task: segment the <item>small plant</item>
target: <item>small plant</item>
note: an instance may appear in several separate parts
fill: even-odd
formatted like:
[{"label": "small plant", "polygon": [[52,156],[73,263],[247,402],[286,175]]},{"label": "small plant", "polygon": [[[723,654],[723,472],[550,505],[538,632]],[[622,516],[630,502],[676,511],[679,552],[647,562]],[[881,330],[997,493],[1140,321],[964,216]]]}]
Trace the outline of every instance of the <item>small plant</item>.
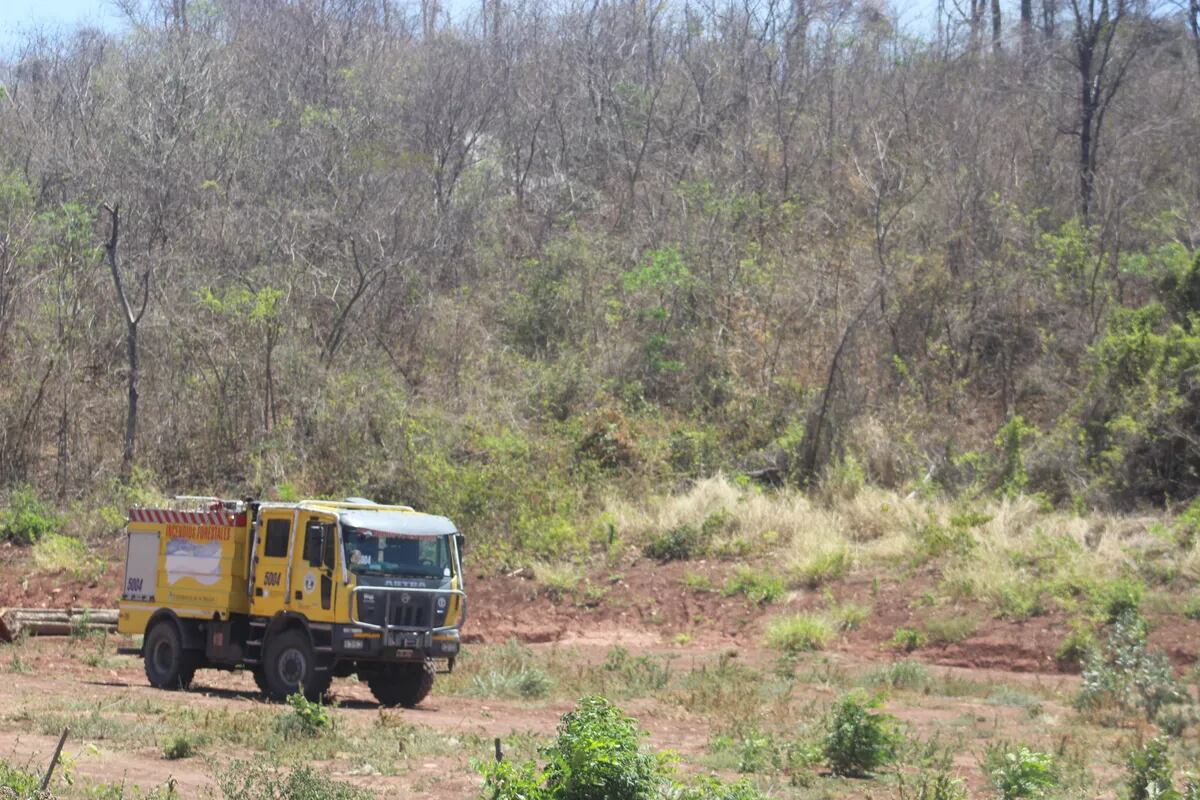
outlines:
[{"label": "small plant", "polygon": [[1119,578],[1108,583],[1102,588],[1099,598],[1100,606],[1105,622],[1111,624],[1128,614],[1137,614],[1144,594],[1144,586],[1138,581],[1127,578]]},{"label": "small plant", "polygon": [[0,760],[0,797],[25,798],[35,798],[40,797],[40,778],[36,775],[13,767]]},{"label": "small plant", "polygon": [[832,772],[837,775],[855,777],[865,776],[877,769],[895,760],[902,736],[897,732],[895,717],[876,711],[882,704],[879,696],[869,697],[860,691],[852,691],[841,698],[835,705],[827,721],[827,733],[822,751]]},{"label": "small plant", "polygon": [[276,718],[276,730],[286,738],[296,735],[308,737],[319,737],[333,728],[333,721],[327,709],[318,702],[309,701],[300,692],[287,696],[287,704],[291,707],[291,711]]},{"label": "small plant", "polygon": [[1187,618],[1193,620],[1200,620],[1200,596],[1194,596],[1185,603],[1183,610],[1183,615]]},{"label": "small plant", "polygon": [[663,562],[678,560],[688,560],[703,555],[707,548],[708,538],[702,530],[687,524],[682,524],[650,539],[643,548],[644,554],[650,558]]},{"label": "small plant", "polygon": [[744,594],[750,601],[760,605],[772,604],[782,598],[785,592],[783,581],[778,577],[750,567],[743,566],[739,568],[733,577],[728,580],[722,590],[722,594],[726,596],[732,596],[736,594]]},{"label": "small plant", "polygon": [[810,615],[799,614],[776,617],[769,622],[766,629],[765,640],[768,646],[789,653],[794,653],[824,649],[833,635],[828,624],[823,618]]},{"label": "small plant", "polygon": [[695,593],[709,593],[715,591],[711,578],[701,573],[697,573],[687,572],[683,578],[683,583],[686,588]]},{"label": "small plant", "polygon": [[872,611],[869,607],[851,602],[847,602],[842,604],[830,603],[828,609],[828,614],[836,629],[845,632],[856,630],[870,617]]},{"label": "small plant", "polygon": [[924,646],[928,640],[925,634],[917,629],[902,627],[896,629],[891,639],[890,644],[893,648],[906,652],[911,652]]},{"label": "small plant", "polygon": [[1015,751],[1008,751],[1001,748],[990,748],[985,761],[985,771],[988,775],[1001,800],[1026,800],[1044,797],[1050,789],[1055,788],[1059,782],[1058,770],[1052,755],[1032,750],[1022,746]]},{"label": "small plant", "polygon": [[13,490],[10,495],[8,508],[0,514],[0,539],[6,539],[20,545],[31,545],[59,529],[60,521],[56,514],[40,501],[31,487],[24,486]]},{"label": "small plant", "polygon": [[226,800],[277,800],[284,798],[313,800],[366,800],[370,795],[354,786],[336,780],[306,764],[299,763],[287,768],[259,760],[247,761],[236,761],[231,762],[215,776],[222,797]]},{"label": "small plant", "polygon": [[167,760],[174,760],[185,759],[193,756],[196,752],[196,747],[194,742],[187,735],[181,734],[170,739],[163,749],[163,757]]},{"label": "small plant", "polygon": [[1079,670],[1098,645],[1096,635],[1092,627],[1087,621],[1078,619],[1070,621],[1071,630],[1060,644],[1055,653],[1055,660],[1061,670]]},{"label": "small plant", "polygon": [[558,603],[571,596],[579,589],[583,576],[581,570],[573,564],[566,562],[554,563],[538,562],[533,565],[534,578],[539,587],[553,603]]},{"label": "small plant", "polygon": [[938,769],[923,769],[913,778],[908,778],[902,774],[898,774],[898,800],[969,800],[964,781],[952,775],[944,768]]},{"label": "small plant", "polygon": [[1128,800],[1155,800],[1159,798],[1179,797],[1173,787],[1173,770],[1168,753],[1168,743],[1165,738],[1153,738],[1142,747],[1133,749],[1129,754],[1126,763],[1128,775]]},{"label": "small plant", "polygon": [[811,557],[795,570],[795,582],[800,585],[811,589],[815,589],[826,584],[840,579],[848,573],[853,563],[852,557],[845,547],[819,553]]}]

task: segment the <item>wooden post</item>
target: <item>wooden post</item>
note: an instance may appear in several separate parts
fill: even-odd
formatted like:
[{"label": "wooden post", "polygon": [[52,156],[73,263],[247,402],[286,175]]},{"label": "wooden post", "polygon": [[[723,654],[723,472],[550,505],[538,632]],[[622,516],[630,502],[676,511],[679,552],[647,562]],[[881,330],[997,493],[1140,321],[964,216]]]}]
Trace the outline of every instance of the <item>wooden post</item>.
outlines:
[{"label": "wooden post", "polygon": [[69,732],[69,728],[64,728],[51,761],[40,785],[40,791],[43,793],[47,791],[55,768],[60,758],[64,744]]},{"label": "wooden post", "polygon": [[502,743],[500,738],[496,737],[494,741],[495,753],[495,758],[497,762],[501,762],[503,760],[503,756]]}]

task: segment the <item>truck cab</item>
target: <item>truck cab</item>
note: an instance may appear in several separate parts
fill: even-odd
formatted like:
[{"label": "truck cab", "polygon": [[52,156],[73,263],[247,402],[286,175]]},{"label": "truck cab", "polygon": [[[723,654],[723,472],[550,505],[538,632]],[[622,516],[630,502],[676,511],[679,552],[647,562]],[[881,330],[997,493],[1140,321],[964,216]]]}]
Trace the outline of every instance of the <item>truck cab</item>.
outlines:
[{"label": "truck cab", "polygon": [[144,633],[142,652],[149,682],[163,688],[186,687],[198,668],[249,669],[263,692],[278,699],[298,691],[311,698],[322,696],[334,678],[357,674],[381,704],[415,706],[430,692],[439,664],[451,671],[460,646],[460,630],[467,614],[462,564],[464,537],[448,518],[359,500],[342,501],[312,500],[295,503],[233,503],[206,497],[215,506],[206,512],[131,508],[125,583],[117,627],[122,633]]}]

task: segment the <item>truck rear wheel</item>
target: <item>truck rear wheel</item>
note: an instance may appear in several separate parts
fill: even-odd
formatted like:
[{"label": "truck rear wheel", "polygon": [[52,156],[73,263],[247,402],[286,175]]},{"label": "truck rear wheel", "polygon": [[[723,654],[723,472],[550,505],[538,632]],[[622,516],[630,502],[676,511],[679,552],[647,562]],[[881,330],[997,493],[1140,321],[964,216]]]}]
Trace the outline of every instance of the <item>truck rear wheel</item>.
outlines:
[{"label": "truck rear wheel", "polygon": [[369,673],[366,681],[372,693],[380,704],[387,707],[400,706],[411,708],[419,704],[431,691],[435,678],[435,669],[431,660],[420,663],[397,664]]},{"label": "truck rear wheel", "polygon": [[274,699],[282,700],[299,690],[308,700],[316,702],[327,691],[331,683],[331,673],[318,671],[311,642],[303,631],[291,628],[268,639],[262,671],[266,694]]},{"label": "truck rear wheel", "polygon": [[145,673],[151,685],[157,688],[170,690],[185,689],[189,687],[193,679],[197,664],[196,656],[183,649],[179,628],[171,619],[161,619],[150,628],[145,637],[143,652]]}]

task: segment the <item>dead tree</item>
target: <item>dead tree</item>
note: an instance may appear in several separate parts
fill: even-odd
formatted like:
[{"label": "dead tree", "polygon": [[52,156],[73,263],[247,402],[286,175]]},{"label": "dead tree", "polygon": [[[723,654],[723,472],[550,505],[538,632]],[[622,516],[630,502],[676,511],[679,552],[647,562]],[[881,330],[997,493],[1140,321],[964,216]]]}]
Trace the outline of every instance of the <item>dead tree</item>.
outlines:
[{"label": "dead tree", "polygon": [[105,244],[105,251],[116,289],[118,302],[126,323],[126,337],[128,364],[128,402],[121,471],[122,478],[127,479],[131,472],[135,454],[138,413],[139,381],[140,373],[138,346],[138,327],[146,312],[150,295],[151,273],[148,267],[141,276],[142,296],[136,312],[130,302],[121,273],[118,254],[119,224],[119,204],[111,207],[106,204],[102,207],[110,214],[111,227],[109,240]]}]

